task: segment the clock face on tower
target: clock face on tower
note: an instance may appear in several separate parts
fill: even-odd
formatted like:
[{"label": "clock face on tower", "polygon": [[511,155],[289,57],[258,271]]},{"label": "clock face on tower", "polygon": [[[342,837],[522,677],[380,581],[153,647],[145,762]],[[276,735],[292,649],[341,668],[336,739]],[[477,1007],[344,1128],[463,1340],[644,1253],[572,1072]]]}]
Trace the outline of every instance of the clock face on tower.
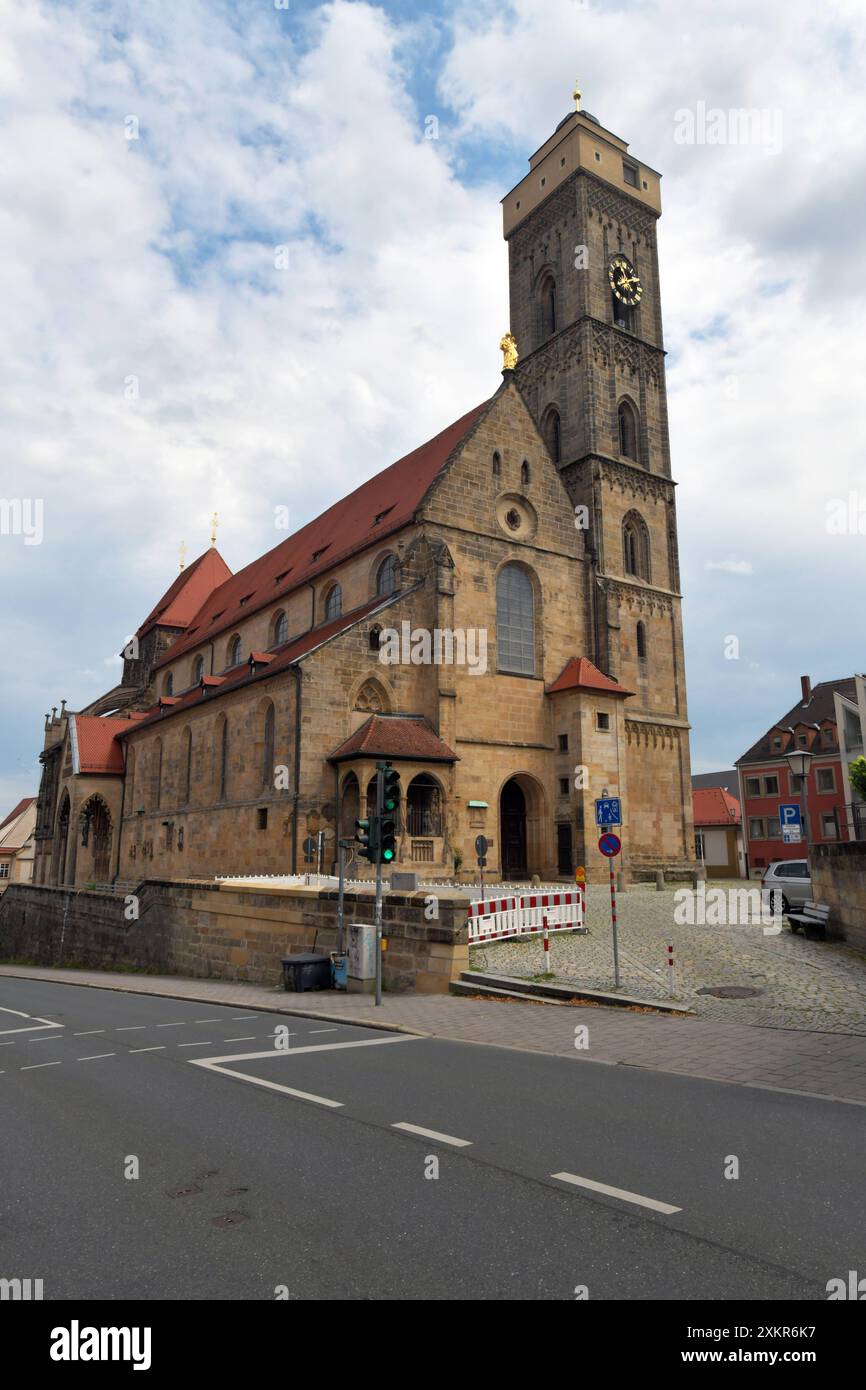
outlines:
[{"label": "clock face on tower", "polygon": [[624,254],[618,254],[611,259],[608,272],[609,283],[614,294],[620,301],[630,307],[636,306],[640,301],[642,294],[642,286],[636,271],[629,259]]}]

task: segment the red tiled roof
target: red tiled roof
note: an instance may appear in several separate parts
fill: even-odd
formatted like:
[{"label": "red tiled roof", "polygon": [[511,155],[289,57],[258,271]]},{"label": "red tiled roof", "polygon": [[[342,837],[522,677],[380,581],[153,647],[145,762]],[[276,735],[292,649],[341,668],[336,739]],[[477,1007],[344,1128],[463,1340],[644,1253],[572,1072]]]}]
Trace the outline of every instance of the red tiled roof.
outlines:
[{"label": "red tiled roof", "polygon": [[186,628],[212,592],[231,577],[231,571],[215,548],[211,547],[180,573],[139,628],[136,636],[141,637],[152,627],[158,623],[165,626]]},{"label": "red tiled roof", "polygon": [[27,809],[38,798],[34,797],[26,797],[22,799],[0,824],[0,831],[9,825]]},{"label": "red tiled roof", "polygon": [[635,693],[626,689],[614,680],[605,675],[586,657],[572,657],[557,678],[547,689],[547,694],[573,689],[589,689],[608,694],[626,697]]},{"label": "red tiled roof", "polygon": [[[202,682],[175,698],[173,705],[161,711],[158,704],[132,718],[138,720],[163,722],[167,719],[205,702],[211,702],[224,694],[256,681],[268,678],[287,669],[316,647],[354,626],[377,608],[386,607],[401,596],[399,592],[386,598],[376,597],[355,609],[301,635],[269,655],[271,659],[268,665],[253,667],[246,661],[220,677],[205,677]],[[124,733],[130,733],[129,721],[119,720]]]},{"label": "red tiled roof", "polygon": [[739,802],[722,787],[700,789],[693,791],[693,809],[695,826],[741,824],[741,814]]},{"label": "red tiled roof", "polygon": [[[835,693],[856,701],[856,684],[853,676],[845,678],[817,683],[812,689],[808,701],[801,700],[791,709],[736,761],[737,766],[744,763],[763,762],[770,758],[780,760],[784,752],[772,748],[772,740],[779,732],[788,731],[798,726],[816,727],[829,721],[835,725]],[[833,748],[820,750],[832,752]]]},{"label": "red tiled roof", "polygon": [[340,559],[377,543],[410,522],[426,494],[456,447],[480,418],[489,401],[468,412],[440,434],[382,471],[209,594],[183,634],[166,650],[155,664],[155,670],[196,646],[206,634],[209,639],[308,582],[312,576],[326,572]]},{"label": "red tiled roof", "polygon": [[100,773],[121,774],[125,771],[122,747],[116,737],[119,733],[128,731],[131,722],[124,718],[117,718],[81,715],[72,715],[78,752],[79,769],[80,773]]},{"label": "red tiled roof", "polygon": [[330,755],[330,760],[336,761],[359,756],[371,756],[430,761],[457,761],[457,756],[439,736],[425,717],[400,715],[386,716],[374,714]]}]

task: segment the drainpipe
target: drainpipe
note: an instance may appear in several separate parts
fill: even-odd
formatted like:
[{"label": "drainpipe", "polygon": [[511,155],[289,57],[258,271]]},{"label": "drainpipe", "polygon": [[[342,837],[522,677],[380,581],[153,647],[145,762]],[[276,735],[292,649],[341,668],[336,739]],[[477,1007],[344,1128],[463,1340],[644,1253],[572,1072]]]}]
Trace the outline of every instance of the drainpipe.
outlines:
[{"label": "drainpipe", "polygon": [[290,667],[295,679],[296,690],[295,709],[296,726],[295,734],[294,781],[293,806],[292,843],[292,874],[297,874],[297,856],[298,816],[300,796],[302,684],[302,669],[299,663]]}]

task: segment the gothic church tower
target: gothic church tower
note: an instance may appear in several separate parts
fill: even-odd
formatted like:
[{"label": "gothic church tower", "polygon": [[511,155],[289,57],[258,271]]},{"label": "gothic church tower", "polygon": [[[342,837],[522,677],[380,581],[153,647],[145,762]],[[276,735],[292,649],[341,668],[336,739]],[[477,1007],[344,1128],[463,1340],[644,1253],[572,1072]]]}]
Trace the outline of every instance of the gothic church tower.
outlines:
[{"label": "gothic church tower", "polygon": [[530,172],[503,200],[504,233],[509,249],[511,329],[520,351],[516,377],[587,532],[591,660],[635,694],[626,704],[626,750],[630,858],[634,867],[694,858],[689,755],[674,485],[671,473],[656,233],[660,211],[660,175],[630,155],[627,144],[587,112],[575,109],[530,159]]}]

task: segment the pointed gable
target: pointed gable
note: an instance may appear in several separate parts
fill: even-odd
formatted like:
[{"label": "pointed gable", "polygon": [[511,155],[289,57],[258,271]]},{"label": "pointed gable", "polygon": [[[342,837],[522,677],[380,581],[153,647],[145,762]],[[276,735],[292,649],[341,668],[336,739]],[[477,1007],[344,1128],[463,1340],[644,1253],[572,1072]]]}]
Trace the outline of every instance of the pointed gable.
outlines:
[{"label": "pointed gable", "polygon": [[211,594],[231,577],[231,571],[217,550],[212,546],[180,572],[137,631],[137,637],[141,638],[156,625],[180,628],[186,628]]},{"label": "pointed gable", "polygon": [[627,697],[635,693],[621,686],[618,682],[605,675],[586,657],[572,657],[552,684],[547,687],[547,695],[573,689],[582,689],[591,690],[597,693]]}]

